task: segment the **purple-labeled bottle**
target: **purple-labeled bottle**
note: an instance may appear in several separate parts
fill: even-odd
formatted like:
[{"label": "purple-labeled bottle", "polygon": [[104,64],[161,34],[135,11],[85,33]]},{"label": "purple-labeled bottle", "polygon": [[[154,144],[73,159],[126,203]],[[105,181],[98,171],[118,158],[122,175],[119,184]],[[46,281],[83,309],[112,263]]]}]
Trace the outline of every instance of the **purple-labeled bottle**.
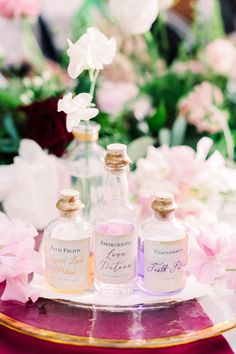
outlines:
[{"label": "purple-labeled bottle", "polygon": [[139,241],[139,286],[147,292],[156,294],[165,295],[177,292],[184,288],[186,284],[186,279],[185,268],[187,263],[188,253],[188,240],[185,227],[181,222],[175,218],[175,206],[173,195],[168,193],[158,193],[155,198],[152,204],[153,216],[143,224]]}]

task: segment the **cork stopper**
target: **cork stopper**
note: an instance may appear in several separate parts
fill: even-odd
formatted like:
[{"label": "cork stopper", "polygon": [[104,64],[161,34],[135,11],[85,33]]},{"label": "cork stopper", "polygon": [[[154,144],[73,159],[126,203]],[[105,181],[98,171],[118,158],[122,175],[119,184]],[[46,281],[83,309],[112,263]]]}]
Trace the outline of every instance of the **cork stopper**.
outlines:
[{"label": "cork stopper", "polygon": [[111,144],[107,146],[107,153],[105,157],[105,163],[107,167],[118,170],[126,166],[131,164],[132,162],[128,155],[127,154],[127,146],[123,144]]},{"label": "cork stopper", "polygon": [[56,207],[60,210],[60,214],[64,216],[69,217],[78,213],[84,206],[80,200],[79,197],[79,192],[75,190],[71,189],[67,189],[69,190],[65,190],[61,191],[61,195],[56,205]]},{"label": "cork stopper", "polygon": [[176,208],[176,205],[174,201],[174,195],[170,193],[160,192],[156,194],[153,202],[152,203],[152,208],[154,212],[158,212],[162,217],[166,217],[169,213],[173,212]]},{"label": "cork stopper", "polygon": [[97,141],[98,139],[100,127],[100,125],[96,123],[90,122],[88,123],[90,124],[86,124],[83,122],[81,122],[77,127],[73,129],[72,133],[73,133],[75,139],[82,142],[90,142]]}]

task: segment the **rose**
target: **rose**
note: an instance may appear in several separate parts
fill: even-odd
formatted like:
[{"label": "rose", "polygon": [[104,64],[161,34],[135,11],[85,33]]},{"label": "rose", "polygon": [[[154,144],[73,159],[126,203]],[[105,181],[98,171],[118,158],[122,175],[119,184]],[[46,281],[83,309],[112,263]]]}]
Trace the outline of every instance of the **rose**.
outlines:
[{"label": "rose", "polygon": [[69,76],[75,80],[84,70],[90,69],[95,70],[99,70],[103,69],[103,65],[110,64],[112,61],[116,51],[116,43],[115,38],[107,39],[105,35],[95,28],[92,27],[87,29],[87,32],[81,36],[79,40],[75,43],[73,43],[68,39],[69,49],[66,51],[70,59],[68,70]]},{"label": "rose", "polygon": [[63,112],[59,113],[57,111],[57,98],[53,97],[48,99],[44,101],[36,101],[30,105],[19,108],[25,113],[27,119],[23,128],[24,132],[24,137],[34,140],[44,149],[46,149],[57,156],[61,156],[63,153],[68,142],[72,139],[72,135],[67,132],[66,127],[66,116]]},{"label": "rose", "polygon": [[220,75],[229,75],[234,68],[235,61],[236,57],[236,50],[233,44],[229,41],[225,39],[217,39],[207,45],[202,54],[202,60],[211,70]]},{"label": "rose", "polygon": [[21,16],[38,16],[40,12],[40,5],[38,0],[0,0],[0,15],[4,17],[11,18]]},{"label": "rose", "polygon": [[73,93],[68,93],[68,94],[58,101],[58,112],[64,111],[67,115],[66,125],[68,132],[71,132],[73,128],[74,128],[79,124],[80,120],[88,120],[94,117],[99,113],[98,109],[95,108],[91,106],[92,104],[92,95],[91,95],[87,93],[82,93],[78,95],[73,97]]},{"label": "rose", "polygon": [[159,8],[158,4],[158,0],[109,0],[109,7],[111,14],[116,21],[124,32],[131,34],[142,34],[149,31],[153,23],[157,17]]}]

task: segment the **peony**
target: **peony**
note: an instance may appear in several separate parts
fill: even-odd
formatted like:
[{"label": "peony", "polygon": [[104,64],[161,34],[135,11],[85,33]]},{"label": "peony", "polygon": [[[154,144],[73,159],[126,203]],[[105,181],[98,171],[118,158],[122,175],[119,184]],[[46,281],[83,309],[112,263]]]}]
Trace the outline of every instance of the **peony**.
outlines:
[{"label": "peony", "polygon": [[229,41],[225,39],[217,39],[206,46],[202,54],[202,59],[205,64],[215,73],[220,75],[224,75],[228,76],[235,67],[236,54],[236,50],[233,44]]},{"label": "peony", "polygon": [[66,124],[68,132],[71,132],[73,128],[74,128],[78,125],[81,120],[88,120],[95,117],[99,112],[96,108],[92,107],[92,97],[90,94],[86,93],[82,93],[78,95],[73,97],[73,93],[68,93],[68,94],[58,101],[58,110],[59,112],[64,111],[67,115],[67,119]]},{"label": "peony", "polygon": [[128,82],[119,82],[103,81],[97,91],[97,103],[99,107],[102,111],[112,115],[116,115],[120,113],[124,106],[129,101],[137,96],[138,92],[138,88],[134,83]]},{"label": "peony", "polygon": [[149,31],[153,23],[156,19],[158,14],[159,7],[158,0],[109,0],[109,8],[111,13],[113,17],[117,22],[123,31],[127,33],[136,35],[137,34],[142,34]]},{"label": "peony", "polygon": [[39,15],[40,13],[40,5],[39,0],[0,0],[0,15],[7,18],[11,18],[21,16],[30,16],[35,17]]},{"label": "peony", "polygon": [[79,40],[75,43],[72,43],[69,39],[68,41],[69,47],[67,53],[70,59],[68,70],[69,76],[74,79],[75,79],[80,75],[82,71],[89,69],[95,70],[99,70],[103,69],[103,66],[111,63],[115,54],[116,50],[116,42],[114,38],[109,39],[102,33],[96,28],[91,27],[87,29],[87,32],[81,36]]},{"label": "peony", "polygon": [[224,97],[222,91],[216,86],[206,81],[194,87],[193,91],[190,92],[187,97],[181,100],[179,104],[179,112],[180,116],[186,118],[190,124],[194,124],[199,132],[206,131],[213,133],[221,131],[228,118],[227,113],[221,110],[220,107],[222,105]]}]

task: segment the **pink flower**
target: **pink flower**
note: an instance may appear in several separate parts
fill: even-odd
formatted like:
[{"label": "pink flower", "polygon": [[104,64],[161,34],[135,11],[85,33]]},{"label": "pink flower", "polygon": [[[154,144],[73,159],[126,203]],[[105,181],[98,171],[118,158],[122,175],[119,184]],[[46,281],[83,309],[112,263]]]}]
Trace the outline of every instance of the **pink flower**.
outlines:
[{"label": "pink flower", "polygon": [[210,138],[204,137],[197,143],[197,152],[188,146],[177,146],[173,147],[163,146],[156,148],[152,146],[148,146],[146,158],[140,158],[137,162],[137,168],[133,175],[132,183],[137,187],[133,188],[134,192],[141,201],[140,204],[146,212],[146,199],[150,198],[156,193],[160,191],[166,191],[174,194],[179,207],[177,211],[179,216],[184,219],[191,215],[191,219],[201,217],[204,221],[204,225],[209,225],[216,217],[219,209],[226,194],[233,195],[236,191],[236,185],[235,183],[236,173],[235,169],[227,167],[224,159],[220,153],[216,151],[208,157],[209,152],[213,142]]},{"label": "pink flower", "polygon": [[190,60],[185,62],[175,61],[174,64],[172,66],[172,70],[176,73],[180,75],[184,75],[190,72],[194,73],[195,74],[204,74],[205,70],[203,64],[200,62],[196,60]]},{"label": "pink flower", "polygon": [[225,39],[218,39],[208,44],[202,54],[203,60],[210,69],[216,73],[220,75],[226,75],[228,76],[234,68],[235,61],[236,57],[236,50],[233,44],[229,41]]},{"label": "pink flower", "polygon": [[20,276],[18,277],[12,278],[8,278],[6,282],[6,286],[3,293],[0,299],[5,301],[12,300],[16,300],[24,303],[28,301],[29,297],[34,303],[38,298],[38,292],[35,288],[31,287],[28,283],[28,279],[24,276]]},{"label": "pink flower", "polygon": [[188,271],[197,278],[198,281],[204,283],[212,283],[216,279],[221,276],[225,275],[225,265],[228,260],[228,255],[230,248],[230,243],[228,238],[220,232],[221,233],[217,232],[217,227],[210,227],[205,229],[199,230],[199,233],[196,237],[197,245],[190,250],[189,258]]},{"label": "pink flower", "polygon": [[226,274],[226,278],[227,286],[228,288],[234,290],[235,293],[236,291],[236,269],[235,267],[232,271],[228,271]]},{"label": "pink flower", "polygon": [[138,92],[138,88],[134,83],[128,82],[119,82],[103,81],[97,91],[97,104],[100,110],[107,113],[112,115],[116,115],[120,113],[126,103],[137,96]]},{"label": "pink flower", "polygon": [[[172,167],[171,175],[172,173],[172,179],[178,183],[180,185],[181,185],[188,182],[192,177],[195,171],[196,167],[195,158],[195,154],[194,150],[190,147],[186,146],[176,146],[171,149],[171,150],[166,148],[165,154],[166,154],[170,164]],[[163,146],[163,150],[165,149]]]},{"label": "pink flower", "polygon": [[236,247],[234,246],[233,246],[228,253],[225,261],[226,271],[226,278],[227,286],[228,288],[234,290],[236,293]]},{"label": "pink flower", "polygon": [[36,301],[37,297],[37,292],[32,288],[28,282],[29,275],[34,272],[38,273],[42,273],[42,260],[40,254],[34,250],[35,242],[34,238],[37,234],[37,230],[32,226],[19,221],[11,221],[2,213],[0,213],[0,234],[2,235],[0,243],[0,282],[6,281],[6,286],[1,298],[3,300],[14,300],[26,302],[30,297],[32,301]]},{"label": "pink flower", "polygon": [[220,107],[223,103],[224,96],[222,92],[217,86],[213,85],[206,81],[194,87],[193,91],[190,92],[186,98],[182,99],[179,103],[179,112],[180,116],[185,117],[189,123],[195,125],[199,132],[206,131],[213,133],[222,130],[224,125],[227,121],[228,117],[227,113],[221,110]]},{"label": "pink flower", "polygon": [[0,212],[0,221],[1,239],[0,243],[1,247],[0,249],[0,253],[7,247],[13,246],[20,243],[24,241],[24,243],[31,242],[38,234],[37,230],[31,225],[27,224],[20,220],[15,219],[15,220],[10,221],[7,216],[3,213]]},{"label": "pink flower", "polygon": [[9,18],[24,16],[28,16],[37,17],[40,13],[40,5],[39,0],[0,0],[0,15],[4,17]]},{"label": "pink flower", "polygon": [[135,102],[131,103],[130,107],[134,114],[137,120],[142,120],[147,116],[153,112],[153,108],[149,97],[147,96],[143,96],[133,101]]}]

